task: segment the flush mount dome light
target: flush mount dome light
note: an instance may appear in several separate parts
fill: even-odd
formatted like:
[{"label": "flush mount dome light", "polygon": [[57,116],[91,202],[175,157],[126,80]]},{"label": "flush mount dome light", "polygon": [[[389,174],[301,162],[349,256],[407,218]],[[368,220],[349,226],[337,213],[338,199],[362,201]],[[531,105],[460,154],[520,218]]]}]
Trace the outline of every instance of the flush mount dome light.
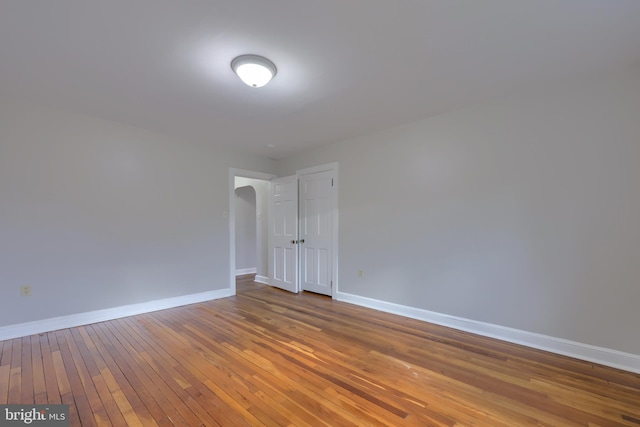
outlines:
[{"label": "flush mount dome light", "polygon": [[243,82],[249,86],[254,87],[261,87],[265,85],[275,76],[277,71],[275,66],[269,59],[256,55],[242,55],[235,58],[231,63],[231,67]]}]

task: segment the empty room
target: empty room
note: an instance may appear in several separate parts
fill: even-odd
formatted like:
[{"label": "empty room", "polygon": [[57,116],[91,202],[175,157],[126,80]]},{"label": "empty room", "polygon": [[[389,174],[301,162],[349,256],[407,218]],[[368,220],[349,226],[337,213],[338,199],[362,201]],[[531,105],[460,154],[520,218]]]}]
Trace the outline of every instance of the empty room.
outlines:
[{"label": "empty room", "polygon": [[110,0],[0,0],[0,425],[95,426],[640,426],[640,0],[408,0],[404,1]]}]

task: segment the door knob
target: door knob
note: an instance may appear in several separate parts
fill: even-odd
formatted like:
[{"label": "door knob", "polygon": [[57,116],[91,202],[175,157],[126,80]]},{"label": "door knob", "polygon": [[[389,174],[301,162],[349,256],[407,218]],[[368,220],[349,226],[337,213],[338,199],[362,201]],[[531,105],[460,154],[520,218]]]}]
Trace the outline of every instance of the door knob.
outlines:
[{"label": "door knob", "polygon": [[305,242],[305,241],[306,240],[302,239],[299,241],[301,244]]},{"label": "door knob", "polygon": [[296,244],[296,241],[295,240],[291,240],[291,244]]}]

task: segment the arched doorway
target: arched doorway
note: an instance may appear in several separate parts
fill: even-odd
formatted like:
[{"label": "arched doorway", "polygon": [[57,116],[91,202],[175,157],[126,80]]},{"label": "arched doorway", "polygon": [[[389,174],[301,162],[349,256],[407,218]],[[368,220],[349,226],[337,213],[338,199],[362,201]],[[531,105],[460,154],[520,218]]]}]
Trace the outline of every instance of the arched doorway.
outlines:
[{"label": "arched doorway", "polygon": [[236,276],[257,273],[258,259],[257,217],[256,198],[256,192],[253,186],[247,185],[235,188],[235,264]]}]

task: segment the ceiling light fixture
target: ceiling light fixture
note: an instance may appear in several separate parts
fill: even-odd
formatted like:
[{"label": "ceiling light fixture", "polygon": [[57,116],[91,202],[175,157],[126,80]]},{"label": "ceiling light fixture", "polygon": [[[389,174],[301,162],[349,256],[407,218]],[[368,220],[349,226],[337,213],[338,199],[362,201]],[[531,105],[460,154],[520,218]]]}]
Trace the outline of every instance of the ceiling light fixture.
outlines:
[{"label": "ceiling light fixture", "polygon": [[249,86],[254,87],[261,87],[267,84],[276,74],[277,70],[274,64],[266,58],[256,55],[242,55],[235,58],[231,63],[231,67],[242,81]]}]

